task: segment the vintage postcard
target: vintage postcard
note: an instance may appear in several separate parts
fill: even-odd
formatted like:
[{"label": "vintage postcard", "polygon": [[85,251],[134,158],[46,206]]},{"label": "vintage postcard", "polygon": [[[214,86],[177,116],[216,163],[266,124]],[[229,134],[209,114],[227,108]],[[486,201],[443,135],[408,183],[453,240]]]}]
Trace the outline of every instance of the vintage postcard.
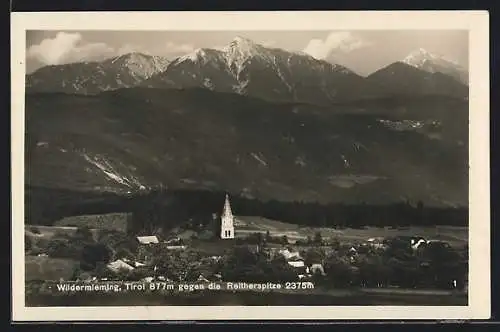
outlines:
[{"label": "vintage postcard", "polygon": [[366,12],[144,12],[12,13],[12,241],[13,319],[17,321],[188,320],[484,319],[490,316],[489,151],[489,13],[477,11]]}]

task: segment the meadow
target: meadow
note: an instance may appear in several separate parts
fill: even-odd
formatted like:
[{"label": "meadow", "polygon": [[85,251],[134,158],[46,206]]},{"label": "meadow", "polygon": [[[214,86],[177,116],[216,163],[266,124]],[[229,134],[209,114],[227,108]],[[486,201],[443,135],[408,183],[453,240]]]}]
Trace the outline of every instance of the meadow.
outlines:
[{"label": "meadow", "polygon": [[55,258],[43,256],[25,256],[25,277],[26,281],[37,280],[58,280],[61,278],[67,280],[71,278],[75,268],[81,263],[75,260]]},{"label": "meadow", "polygon": [[344,228],[322,227],[304,227],[299,225],[287,223],[260,217],[246,216],[237,216],[235,224],[235,231],[236,237],[245,237],[252,233],[258,232],[266,234],[268,230],[271,236],[281,236],[286,235],[289,240],[304,240],[309,237],[313,238],[316,233],[320,232],[323,239],[337,239],[342,242],[355,243],[364,242],[370,238],[402,236],[421,236],[428,240],[438,240],[448,242],[451,246],[458,247],[462,246],[468,243],[468,228],[455,226],[418,226],[396,227],[374,227],[368,226],[361,228]]}]

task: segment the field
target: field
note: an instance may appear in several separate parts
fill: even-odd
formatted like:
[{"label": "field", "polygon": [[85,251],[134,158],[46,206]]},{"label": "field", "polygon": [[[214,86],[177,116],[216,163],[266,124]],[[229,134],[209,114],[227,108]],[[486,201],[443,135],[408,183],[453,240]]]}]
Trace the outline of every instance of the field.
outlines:
[{"label": "field", "polygon": [[61,278],[67,280],[71,278],[75,267],[78,266],[79,262],[74,260],[35,256],[25,256],[25,277],[27,281],[32,280],[58,280]]},{"label": "field", "polygon": [[235,231],[236,237],[245,237],[252,233],[257,232],[266,233],[268,230],[271,236],[281,236],[285,235],[291,240],[305,240],[309,235],[312,239],[316,232],[320,232],[324,239],[331,239],[335,238],[342,242],[350,242],[355,243],[364,241],[374,237],[409,236],[421,236],[428,240],[440,240],[448,242],[451,246],[460,246],[465,245],[468,241],[468,227],[445,226],[423,227],[416,226],[392,228],[388,227],[365,227],[361,229],[356,229],[350,228],[340,229],[323,227],[319,228],[304,227],[260,217],[244,216],[237,216],[235,224]]},{"label": "field", "polygon": [[61,226],[80,227],[85,226],[91,228],[108,229],[117,230],[125,232],[127,228],[128,214],[124,213],[110,213],[108,214],[84,215],[78,216],[74,216],[66,217],[54,223],[55,226]]},{"label": "field", "polygon": [[[25,234],[30,237],[36,242],[39,239],[50,239],[56,236],[61,235],[72,236],[77,232],[77,227],[65,226],[49,226],[29,225],[25,225]],[[100,229],[91,229],[91,231],[95,237],[96,237]]]}]

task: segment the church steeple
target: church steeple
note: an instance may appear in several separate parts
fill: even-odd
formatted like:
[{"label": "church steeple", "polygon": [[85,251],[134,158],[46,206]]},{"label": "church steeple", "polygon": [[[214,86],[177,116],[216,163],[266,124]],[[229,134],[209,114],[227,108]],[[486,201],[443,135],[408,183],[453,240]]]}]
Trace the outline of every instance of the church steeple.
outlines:
[{"label": "church steeple", "polygon": [[226,193],[225,200],[223,211],[223,215],[228,216],[232,216],[232,212],[229,200],[229,197]]},{"label": "church steeple", "polygon": [[234,219],[231,208],[228,194],[226,194],[223,210],[221,216],[221,228],[220,226],[221,231],[220,235],[221,239],[230,239],[234,238]]}]

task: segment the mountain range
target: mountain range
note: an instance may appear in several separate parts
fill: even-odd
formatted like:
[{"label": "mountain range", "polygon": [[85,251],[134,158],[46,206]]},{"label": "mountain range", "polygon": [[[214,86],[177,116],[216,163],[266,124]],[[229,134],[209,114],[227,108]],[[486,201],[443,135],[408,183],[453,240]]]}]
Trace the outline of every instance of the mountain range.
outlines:
[{"label": "mountain range", "polygon": [[465,206],[468,198],[468,87],[453,76],[437,70],[443,66],[419,68],[417,63],[395,62],[364,78],[345,67],[300,54],[264,47],[242,38],[236,38],[223,49],[201,49],[171,61],[158,57],[135,53],[97,62],[45,67],[27,76],[26,113],[26,184],[35,186],[106,192],[135,193],[155,187],[223,190],[261,199],[296,200],[301,201],[390,203],[408,199],[419,200],[432,205]]},{"label": "mountain range", "polygon": [[419,69],[432,73],[440,73],[448,75],[465,84],[468,84],[468,71],[462,66],[455,61],[446,59],[445,57],[436,55],[429,52],[421,48],[410,53],[402,62]]},{"label": "mountain range", "polygon": [[94,94],[105,91],[138,86],[153,88],[204,88],[218,92],[230,92],[275,101],[300,102],[327,105],[333,102],[345,101],[394,95],[438,94],[461,98],[468,97],[468,87],[463,82],[467,75],[466,71],[457,65],[442,58],[422,50],[410,54],[407,58],[380,69],[366,78],[343,66],[314,58],[306,54],[290,52],[282,49],[265,47],[245,38],[237,37],[222,49],[200,49],[169,62],[166,58],[136,53],[127,54],[101,62],[79,63],[44,67],[27,76],[26,87],[28,92],[57,92],[87,94]]},{"label": "mountain range", "polygon": [[169,62],[166,58],[138,53],[130,53],[101,61],[87,62],[48,66],[43,67],[31,74],[26,76],[26,88],[27,92],[60,92],[72,94],[95,94],[103,91],[114,90],[121,88],[126,88],[135,86],[154,75],[165,70]]}]

